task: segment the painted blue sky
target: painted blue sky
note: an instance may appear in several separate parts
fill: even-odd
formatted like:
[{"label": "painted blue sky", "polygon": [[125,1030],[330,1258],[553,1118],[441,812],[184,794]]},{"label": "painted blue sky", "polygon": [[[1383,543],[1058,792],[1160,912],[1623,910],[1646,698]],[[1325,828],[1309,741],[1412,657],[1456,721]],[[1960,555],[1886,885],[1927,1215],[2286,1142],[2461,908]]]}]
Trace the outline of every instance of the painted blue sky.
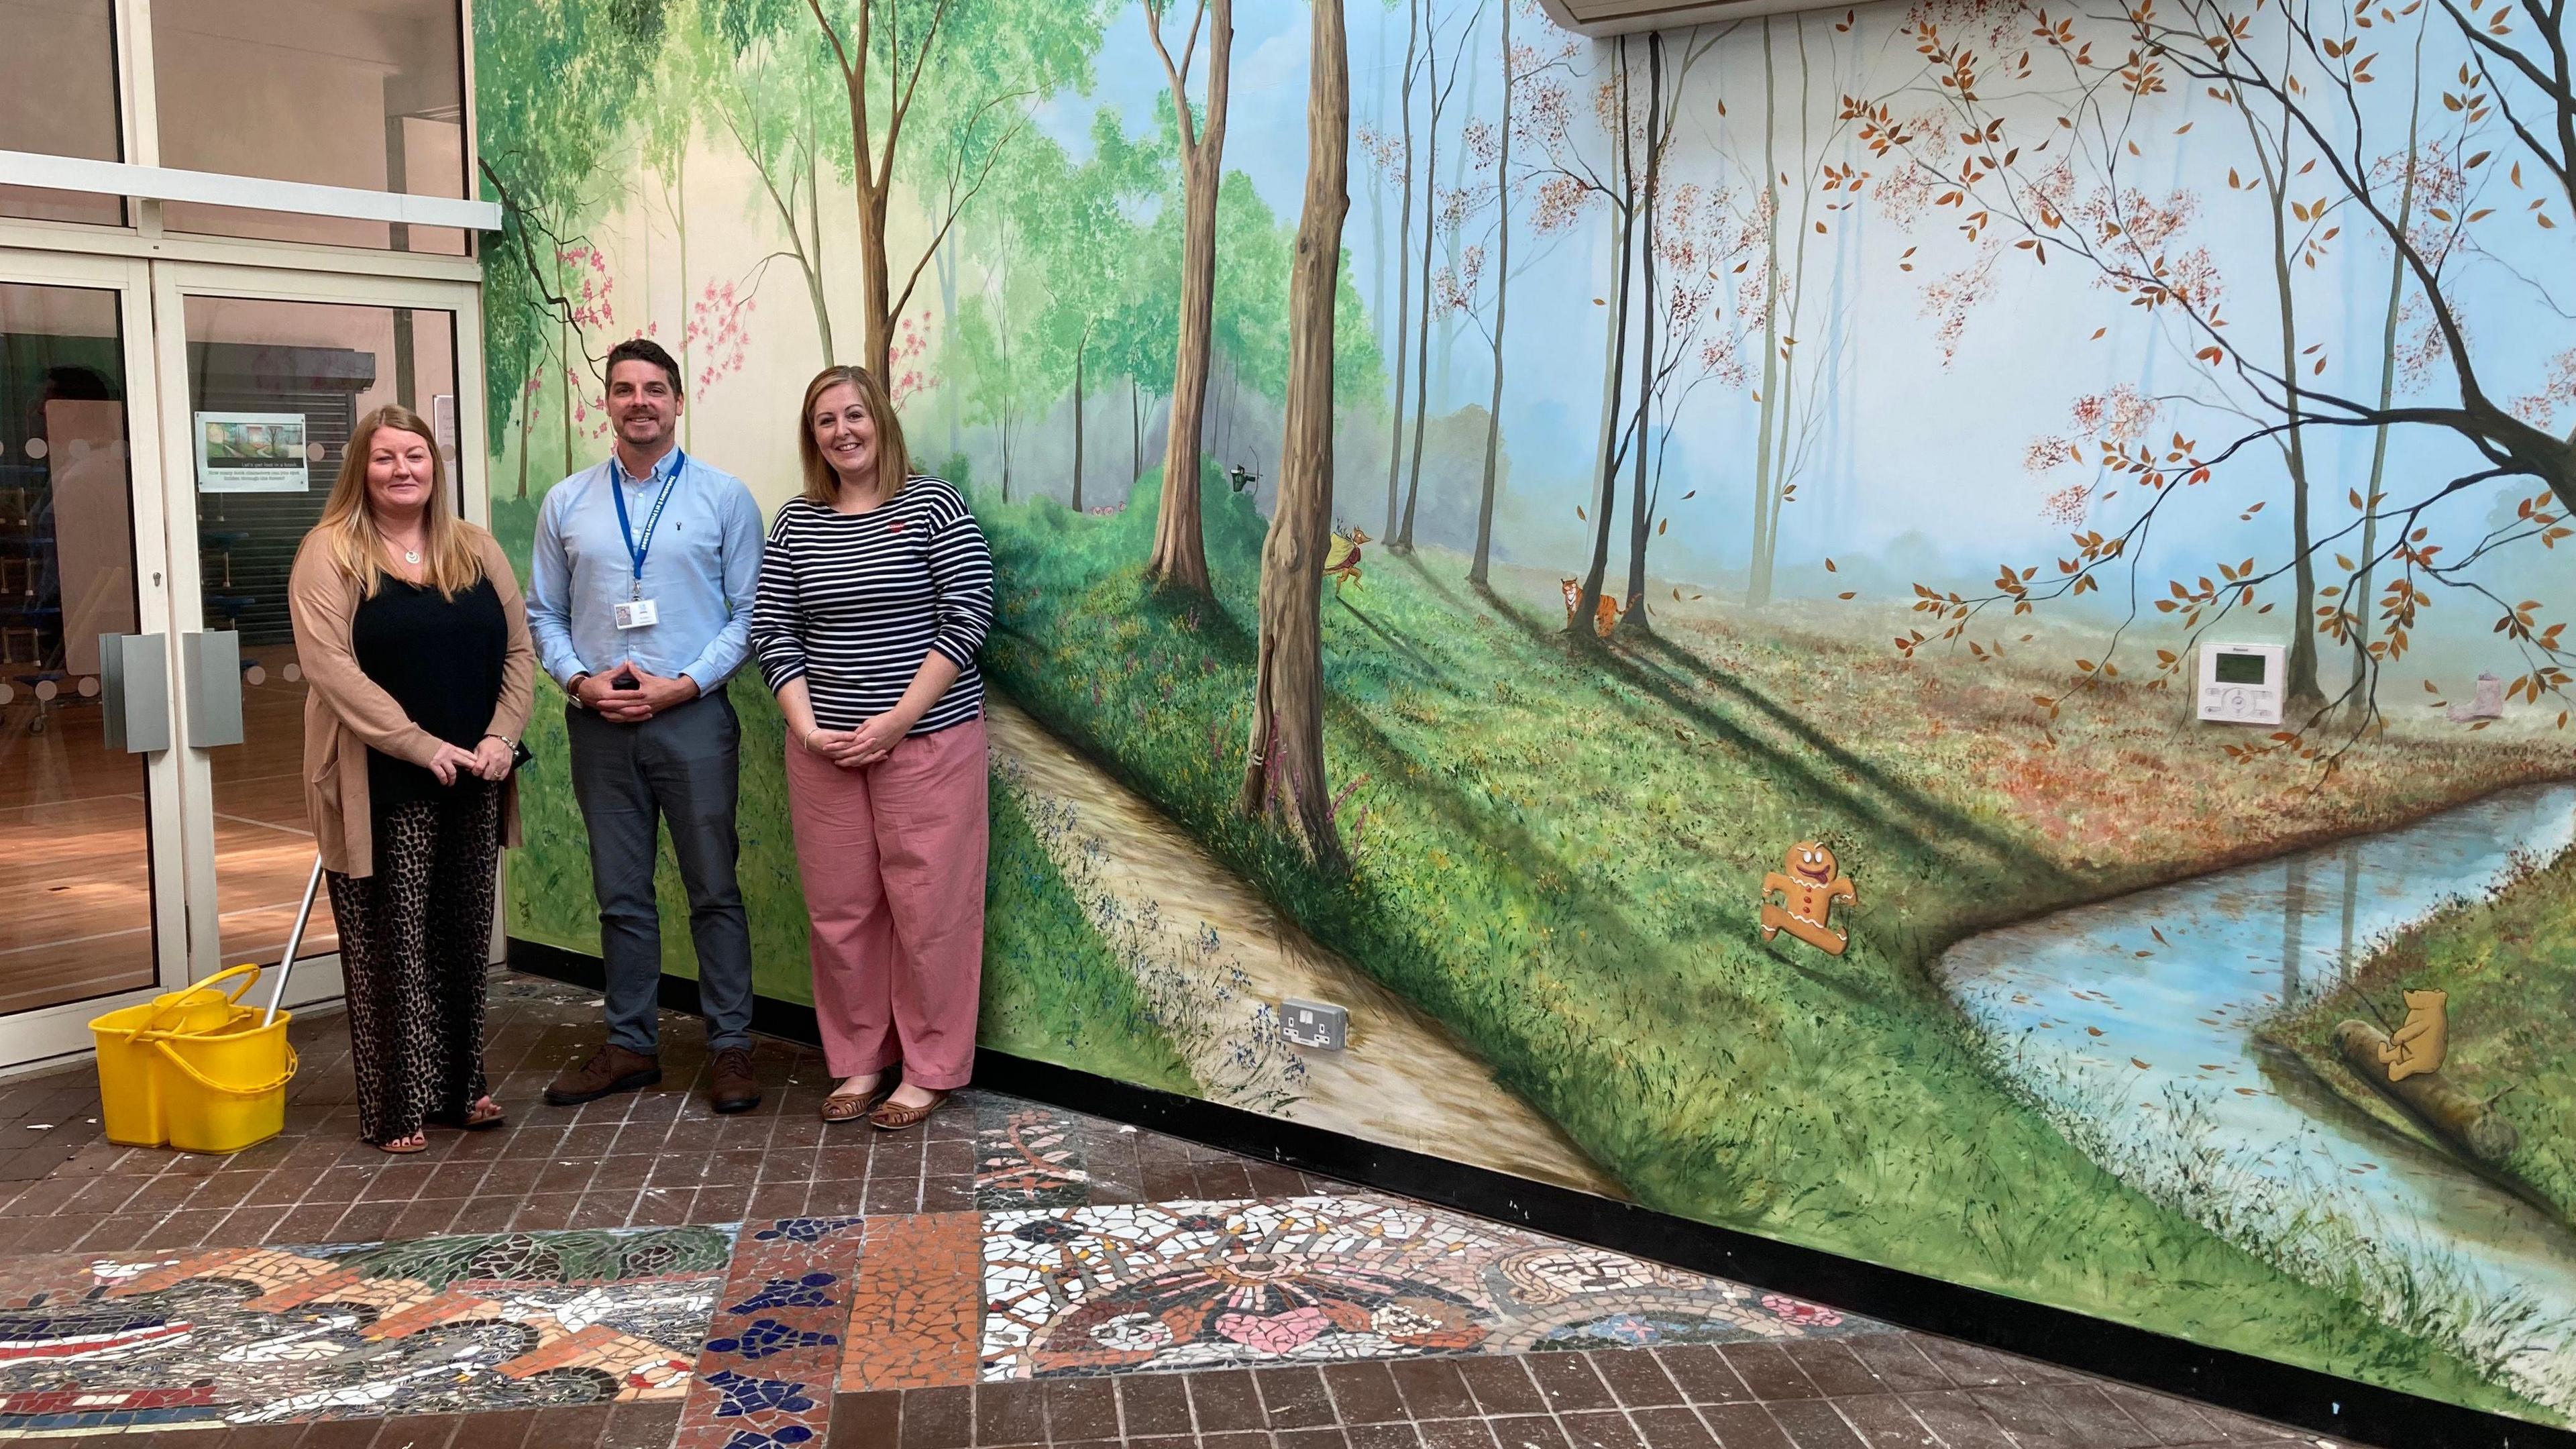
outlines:
[{"label": "painted blue sky", "polygon": [[[2196,342],[2102,286],[2080,260],[2006,255],[1946,362],[1924,299],[1927,285],[1975,260],[1952,211],[1928,210],[1906,225],[1883,215],[1865,195],[1808,248],[1805,382],[1825,401],[1783,527],[1783,570],[1888,549],[1931,550],[1966,577],[2065,555],[2068,525],[2042,512],[2050,493],[2091,476],[2073,464],[2040,478],[2023,466],[2034,437],[2071,433],[2070,405],[2119,384],[2197,397],[2160,415],[2152,436],[2180,433],[2206,448],[2246,430],[2189,359]],[[1599,415],[1612,234],[1599,211],[1585,227],[1547,240],[1517,229],[1503,428],[1520,512],[1516,554],[1563,556],[1583,547],[1573,507],[1588,494]],[[2122,174],[2147,192],[2190,189],[2200,205],[2188,239],[2211,249],[2226,280],[2229,324],[2271,346],[2270,209],[2259,191],[2227,188],[2230,167],[2253,168],[2233,110],[2166,95],[2132,133],[2144,143]],[[1751,390],[1708,383],[1675,421],[1665,465],[1669,496],[1696,488],[1655,555],[1657,572],[1682,577],[1743,567],[1748,547],[1755,406]],[[1295,0],[1241,0],[1227,166],[1246,175],[1273,210],[1293,218],[1303,186],[1308,14]],[[1915,64],[1901,5],[1863,7],[1850,34],[1836,33],[1837,12],[1772,22],[1782,58],[1802,25],[1813,71],[1804,107],[1787,79],[1777,103],[1785,167],[1802,114],[1811,135],[1808,161],[1890,171],[1847,135],[1830,146],[1836,96],[1847,90],[1929,108],[1901,91]],[[1672,166],[1674,182],[1758,187],[1763,91],[1759,20],[1724,35],[1672,36],[1674,53],[1713,39],[1685,92]],[[2289,507],[2279,450],[2260,444],[2162,517],[2145,557],[2193,575],[2224,559],[2283,552]],[[2374,394],[2390,262],[2364,222],[2348,227],[2296,284],[2301,345],[2319,344],[2334,383]],[[2459,263],[2483,366],[2506,377],[2500,392],[2532,391],[2551,357],[2576,343],[2576,321],[2537,306],[2512,271],[2565,265],[2563,243],[2524,231],[2502,244],[2506,253]],[[1111,107],[1140,132],[1167,98],[1138,7],[1124,11],[1105,38],[1092,94],[1051,98],[1039,123],[1078,154],[1094,108]],[[1405,46],[1405,11],[1354,2],[1349,16],[1356,123],[1392,128]],[[1355,151],[1346,247],[1373,313],[1394,309],[1395,196]],[[2350,521],[2346,492],[2367,476],[2374,435],[2359,429],[2310,435],[2311,501],[2321,535]],[[1493,0],[1488,0],[1451,106],[1458,115],[1496,119],[1501,95]],[[2471,466],[2456,443],[2395,435],[2384,485],[2396,494]],[[1483,402],[1490,382],[1483,341],[1469,329],[1454,343],[1434,411]],[[2507,486],[2457,497],[2431,517],[2438,533],[2472,539]],[[2539,598],[2566,597],[2564,562],[2553,556],[2514,566],[2516,586]],[[1607,73],[1607,45],[1576,45],[1570,69]],[[2131,501],[2115,497],[2088,521],[2097,528],[2126,521]],[[1600,149],[1578,78],[1578,145]],[[1477,13],[1472,0],[1438,5],[1446,25]],[[2394,108],[2411,99],[2401,83],[2379,95]],[[1444,120],[1442,146],[1454,155],[1457,131]],[[1517,21],[1526,40],[1544,21]]]}]

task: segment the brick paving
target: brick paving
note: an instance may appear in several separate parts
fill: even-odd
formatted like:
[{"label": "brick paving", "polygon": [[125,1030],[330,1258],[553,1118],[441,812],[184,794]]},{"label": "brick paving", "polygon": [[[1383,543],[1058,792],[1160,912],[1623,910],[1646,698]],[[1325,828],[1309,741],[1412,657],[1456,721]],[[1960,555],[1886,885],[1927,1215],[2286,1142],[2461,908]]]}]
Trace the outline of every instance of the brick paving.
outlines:
[{"label": "brick paving", "polygon": [[[430,1152],[397,1160],[357,1143],[344,1031],[336,1015],[296,1024],[302,1066],[281,1137],[223,1159],[116,1147],[97,1137],[95,1090],[87,1068],[0,1086],[0,1314],[31,1312],[104,1263],[181,1264],[113,1291],[147,1295],[245,1247],[393,1242],[457,1235],[740,1224],[687,1396],[437,1414],[371,1407],[356,1416],[190,1430],[186,1444],[241,1449],[954,1449],[1054,1445],[1221,1449],[2072,1449],[2321,1444],[2316,1435],[1622,1259],[1655,1283],[1636,1295],[1636,1323],[1698,1304],[1724,1306],[1745,1333],[1726,1341],[1573,1347],[1546,1323],[1441,1355],[1193,1366],[1187,1352],[1232,1353],[1372,1300],[1358,1289],[1177,1343],[1145,1312],[1091,1327],[1085,1341],[1143,1344],[1118,1371],[978,1382],[1045,1344],[1022,1340],[995,1356],[986,1265],[1063,1238],[1070,1280],[1033,1268],[1066,1311],[1110,1289],[1097,1253],[1126,1267],[1100,1224],[1130,1205],[1168,1232],[1263,1232],[1235,1262],[1285,1276],[1277,1215],[1332,1224],[1372,1215],[1482,1237],[1495,1267],[1544,1303],[1550,1260],[1572,1254],[1591,1272],[1610,1259],[1153,1133],[983,1093],[964,1094],[917,1132],[826,1129],[813,1110],[830,1084],[812,1051],[764,1040],[754,1053],[767,1098],[758,1112],[718,1118],[703,1101],[705,1054],[694,1022],[666,1021],[663,1088],[563,1110],[541,1104],[543,1081],[596,1040],[596,1004],[550,982],[496,978],[488,1059],[510,1126],[488,1134],[433,1133]],[[1449,1315],[1484,1314],[1482,1290],[1456,1278],[1407,1280],[1398,1322],[1334,1323],[1344,1342],[1468,1344]],[[576,1358],[613,1332],[595,1325],[520,1362]],[[1336,1271],[1332,1241],[1318,1238],[1302,1268]],[[1138,1281],[1169,1300],[1174,1289],[1148,1263]]]}]

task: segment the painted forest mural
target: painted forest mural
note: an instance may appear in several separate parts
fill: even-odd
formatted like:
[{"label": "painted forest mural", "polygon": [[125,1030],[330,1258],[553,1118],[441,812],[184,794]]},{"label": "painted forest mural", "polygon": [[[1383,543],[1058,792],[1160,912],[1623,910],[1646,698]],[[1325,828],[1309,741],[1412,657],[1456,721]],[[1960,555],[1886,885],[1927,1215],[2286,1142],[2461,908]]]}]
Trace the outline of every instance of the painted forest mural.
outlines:
[{"label": "painted forest mural", "polygon": [[[1003,572],[993,639],[994,859],[984,1027],[988,1045],[2454,1402],[2557,1423],[2576,1412],[2576,764],[2567,622],[2576,587],[2576,111],[2564,0],[1893,0],[1593,42],[1565,34],[1523,0],[490,0],[475,6],[482,184],[508,220],[484,254],[495,528],[522,550],[548,484],[604,454],[600,359],[624,335],[660,337],[688,369],[684,443],[779,503],[794,492],[797,390],[828,359],[882,369],[922,462],[968,490]],[[765,993],[810,1000],[773,705],[745,678],[745,874]],[[507,907],[514,936],[594,950],[585,858],[570,792],[539,769]],[[2278,649],[2278,725],[2199,721],[2206,661],[2255,644]],[[1347,1004],[1350,1047],[1308,1053],[1280,1035],[1282,998]]]}]

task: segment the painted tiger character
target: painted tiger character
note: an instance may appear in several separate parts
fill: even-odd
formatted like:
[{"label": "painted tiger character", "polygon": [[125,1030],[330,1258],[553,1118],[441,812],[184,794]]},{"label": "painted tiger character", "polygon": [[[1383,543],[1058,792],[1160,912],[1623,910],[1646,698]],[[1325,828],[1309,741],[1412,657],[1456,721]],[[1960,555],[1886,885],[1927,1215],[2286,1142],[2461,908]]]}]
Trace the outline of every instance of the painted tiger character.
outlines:
[{"label": "painted tiger character", "polygon": [[[1605,593],[1598,598],[1595,619],[1596,633],[1602,637],[1608,637],[1617,625],[1621,612],[1618,602]],[[1567,577],[1561,582],[1568,629],[1572,628],[1580,602],[1582,587],[1579,579]]]}]

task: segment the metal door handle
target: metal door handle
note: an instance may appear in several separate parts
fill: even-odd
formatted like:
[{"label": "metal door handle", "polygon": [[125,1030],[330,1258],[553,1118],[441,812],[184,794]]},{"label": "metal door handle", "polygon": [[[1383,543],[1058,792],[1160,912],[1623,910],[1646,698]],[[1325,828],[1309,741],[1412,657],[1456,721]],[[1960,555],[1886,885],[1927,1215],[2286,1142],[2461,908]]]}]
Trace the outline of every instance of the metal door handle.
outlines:
[{"label": "metal door handle", "polygon": [[100,635],[102,698],[106,745],[110,751],[140,754],[166,750],[171,746],[169,684],[166,635],[122,635],[113,633]]},{"label": "metal door handle", "polygon": [[187,744],[197,750],[244,743],[242,684],[238,634],[230,631],[209,631],[181,636]]}]

